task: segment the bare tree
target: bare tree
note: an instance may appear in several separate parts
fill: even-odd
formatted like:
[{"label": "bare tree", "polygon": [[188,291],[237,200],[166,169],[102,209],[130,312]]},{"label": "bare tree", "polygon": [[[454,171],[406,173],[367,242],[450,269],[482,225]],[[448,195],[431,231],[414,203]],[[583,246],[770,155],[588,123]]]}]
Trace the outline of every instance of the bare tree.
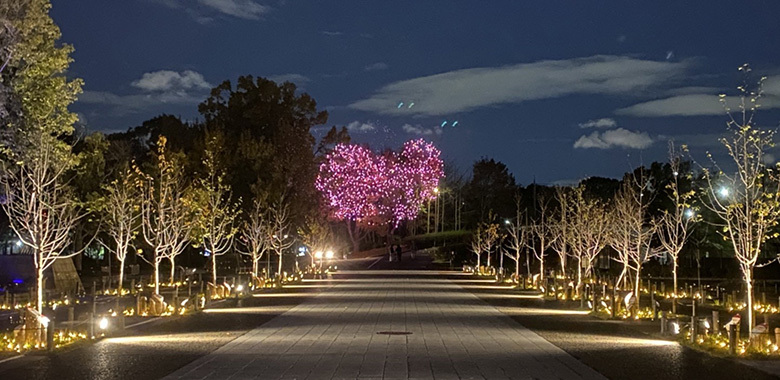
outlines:
[{"label": "bare tree", "polygon": [[32,250],[36,277],[36,297],[35,302],[36,310],[42,311],[45,271],[53,265],[56,260],[76,256],[84,250],[65,252],[71,244],[71,232],[75,224],[87,215],[77,210],[74,199],[63,176],[70,166],[70,162],[63,158],[55,145],[47,142],[50,137],[40,134],[37,145],[34,141],[25,160],[16,162],[13,166],[3,166],[3,174],[0,178],[5,195],[5,202],[1,202],[3,209],[9,218],[10,226],[22,244]]},{"label": "bare tree", "polygon": [[252,273],[254,277],[258,277],[259,273],[259,263],[270,247],[269,233],[270,227],[266,212],[261,205],[261,201],[255,200],[253,210],[241,226],[239,239],[243,244],[247,251],[239,251],[243,254],[250,256],[252,260]]},{"label": "bare tree", "polygon": [[103,199],[104,229],[113,242],[113,244],[100,243],[115,255],[119,263],[118,295],[122,295],[125,262],[132,247],[132,243],[140,230],[140,206],[139,199],[140,194],[137,184],[137,178],[131,169],[127,169],[121,173],[121,177],[114,180],[104,187],[105,193]]},{"label": "bare tree", "polygon": [[270,228],[266,231],[270,249],[277,255],[279,260],[277,273],[281,280],[283,265],[283,257],[284,251],[292,246],[294,241],[290,233],[291,228],[289,218],[289,207],[283,195],[277,202],[275,202],[269,210],[269,222]]},{"label": "bare tree", "polygon": [[224,180],[225,174],[220,168],[218,153],[222,147],[220,138],[214,136],[208,140],[203,163],[206,171],[204,176],[198,180],[197,197],[198,211],[198,221],[195,235],[200,243],[209,251],[211,259],[212,284],[217,284],[217,257],[223,255],[230,250],[233,244],[234,237],[237,232],[235,222],[240,213],[238,205],[232,201],[232,195],[230,187]]},{"label": "bare tree", "polygon": [[304,227],[297,229],[302,242],[308,249],[312,262],[313,267],[315,261],[317,251],[321,253],[331,251],[335,248],[336,240],[335,234],[331,226],[326,219],[321,216],[307,217]]},{"label": "bare tree", "polygon": [[645,195],[645,191],[650,187],[650,183],[644,179],[644,175],[630,175],[625,179],[622,187],[616,195],[614,202],[613,234],[610,245],[618,252],[617,261],[624,265],[620,280],[625,282],[629,275],[633,273],[633,293],[636,298],[634,308],[638,308],[640,297],[640,281],[642,265],[661,252],[652,246],[652,239],[657,229],[657,222],[652,220],[646,222],[649,197]]},{"label": "bare tree", "polygon": [[[484,224],[484,228],[482,230],[483,235],[482,238],[483,248],[486,253],[488,257],[487,266],[491,268],[491,258],[493,249],[499,245],[501,241],[502,237],[497,223],[488,222]],[[491,220],[493,219],[491,216]]]},{"label": "bare tree", "polygon": [[570,254],[577,263],[577,292],[579,296],[583,286],[583,279],[592,277],[593,272],[593,264],[602,250],[609,242],[611,227],[606,205],[597,199],[585,197],[584,189],[581,185],[572,190],[570,202],[571,209],[570,244]]},{"label": "bare tree", "polygon": [[539,262],[539,270],[540,278],[544,278],[545,260],[546,252],[558,238],[549,220],[549,203],[543,199],[539,199],[539,219],[529,226],[532,238],[527,239],[528,246],[531,250],[536,258]]},{"label": "bare tree", "polygon": [[568,250],[570,246],[571,234],[570,205],[570,197],[571,199],[570,189],[563,187],[556,187],[556,198],[559,204],[558,221],[552,225],[553,234],[557,236],[551,247],[557,254],[559,258],[562,276],[566,276],[566,262],[569,255]]},{"label": "bare tree", "polygon": [[527,228],[521,225],[521,196],[515,195],[516,213],[515,223],[508,220],[506,221],[507,237],[507,248],[511,251],[503,253],[515,262],[515,277],[519,280],[520,264],[521,252],[527,248]]},{"label": "bare tree", "polygon": [[471,252],[476,255],[477,259],[476,271],[479,272],[481,265],[481,255],[484,249],[484,243],[482,239],[484,235],[482,229],[483,231],[483,227],[481,224],[477,229],[472,235],[471,244],[470,242]]},{"label": "bare tree", "polygon": [[690,180],[690,173],[681,173],[682,152],[675,147],[674,142],[669,141],[669,166],[672,173],[672,181],[667,185],[668,195],[674,208],[670,211],[666,209],[659,220],[658,237],[662,247],[670,257],[672,262],[673,286],[673,295],[672,312],[676,313],[677,308],[678,274],[678,261],[680,254],[688,239],[692,227],[697,218],[696,214],[692,208],[691,201],[695,194],[693,190],[686,191],[681,188],[680,180],[682,175]]},{"label": "bare tree", "polygon": [[143,258],[152,264],[154,268],[155,293],[159,295],[160,281],[160,265],[164,259],[171,263],[171,275],[170,281],[174,283],[175,265],[175,258],[187,247],[193,226],[192,215],[186,193],[187,189],[184,180],[181,165],[175,157],[168,157],[166,146],[167,140],[163,135],[158,138],[154,176],[145,175],[140,169],[136,167],[136,172],[143,177],[143,191],[141,212],[142,230],[144,239],[152,248],[151,259]]},{"label": "bare tree", "polygon": [[766,150],[773,146],[774,131],[760,129],[754,123],[753,119],[762,95],[762,84],[765,78],[761,78],[756,89],[752,90],[747,83],[750,70],[749,66],[743,65],[740,69],[745,75],[745,81],[738,89],[741,94],[736,118],[726,104],[725,94],[720,96],[728,115],[727,127],[731,132],[731,136],[720,140],[725,147],[736,168],[734,174],[726,174],[716,163],[713,170],[703,169],[707,183],[707,205],[722,221],[721,233],[731,244],[742,274],[742,279],[745,284],[749,326],[754,326],[753,294],[754,268],[766,264],[758,264],[764,242],[778,233],[772,231],[780,219],[780,199],[778,167],[769,167],[765,164]]}]

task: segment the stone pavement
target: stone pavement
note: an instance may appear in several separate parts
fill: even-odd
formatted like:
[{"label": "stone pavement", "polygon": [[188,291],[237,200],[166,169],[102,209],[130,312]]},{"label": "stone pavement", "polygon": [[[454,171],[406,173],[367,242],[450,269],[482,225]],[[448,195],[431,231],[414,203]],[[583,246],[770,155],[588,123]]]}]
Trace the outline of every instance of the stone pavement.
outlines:
[{"label": "stone pavement", "polygon": [[382,277],[305,282],[304,287],[321,286],[326,288],[322,293],[171,374],[165,379],[353,379],[357,378],[482,379],[604,379],[601,375],[533,332],[518,324],[459,285],[460,281],[471,284],[468,280],[438,278],[429,272],[393,271],[384,273],[371,272]]}]

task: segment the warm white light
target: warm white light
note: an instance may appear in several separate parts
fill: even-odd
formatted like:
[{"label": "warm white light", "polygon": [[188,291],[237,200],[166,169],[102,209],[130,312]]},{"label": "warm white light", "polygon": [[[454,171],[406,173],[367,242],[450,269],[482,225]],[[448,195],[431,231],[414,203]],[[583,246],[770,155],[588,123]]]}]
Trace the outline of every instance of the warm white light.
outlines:
[{"label": "warm white light", "polygon": [[680,327],[678,322],[672,322],[672,333],[676,335],[680,333]]},{"label": "warm white light", "polygon": [[242,292],[244,289],[243,285],[239,284],[240,285],[237,285],[235,290],[238,292]]},{"label": "warm white light", "polygon": [[509,225],[510,223],[511,222],[507,219],[506,221],[505,219],[505,224]]},{"label": "warm white light", "polygon": [[315,258],[320,259],[322,259],[323,255],[323,252],[321,251],[316,251],[314,254]]},{"label": "warm white light", "polygon": [[104,317],[99,320],[99,322],[98,327],[102,330],[106,330],[108,327],[109,323],[107,318],[105,317]]},{"label": "warm white light", "polygon": [[334,252],[330,250],[328,250],[325,254],[327,259],[332,259],[334,256]]}]

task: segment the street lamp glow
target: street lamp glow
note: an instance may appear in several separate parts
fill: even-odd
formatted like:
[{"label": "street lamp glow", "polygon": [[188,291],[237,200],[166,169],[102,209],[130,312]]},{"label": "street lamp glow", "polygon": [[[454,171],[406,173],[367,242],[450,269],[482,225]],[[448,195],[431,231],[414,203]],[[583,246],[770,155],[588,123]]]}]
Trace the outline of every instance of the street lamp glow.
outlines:
[{"label": "street lamp glow", "polygon": [[21,247],[22,245],[22,244],[21,240],[17,240],[15,244],[17,247]]},{"label": "street lamp glow", "polygon": [[108,319],[105,317],[104,317],[99,320],[99,322],[98,327],[102,330],[106,330],[108,327]]},{"label": "street lamp glow", "polygon": [[332,259],[334,256],[334,252],[330,250],[328,250],[325,254],[327,259]]},{"label": "street lamp glow", "polygon": [[695,212],[691,209],[686,209],[684,213],[685,217],[690,218],[692,218],[695,214]]},{"label": "street lamp glow", "polygon": [[433,190],[434,193],[438,194],[439,192],[439,188],[437,187],[436,186]]},{"label": "street lamp glow", "polygon": [[320,259],[324,258],[323,257],[323,252],[321,251],[316,251],[314,254],[315,258]]},{"label": "street lamp glow", "polygon": [[729,196],[730,192],[728,188],[726,187],[722,187],[718,190],[718,194],[722,197],[726,197]]},{"label": "street lamp glow", "polygon": [[507,225],[511,224],[510,223],[510,222],[507,218],[505,221],[506,226]]}]

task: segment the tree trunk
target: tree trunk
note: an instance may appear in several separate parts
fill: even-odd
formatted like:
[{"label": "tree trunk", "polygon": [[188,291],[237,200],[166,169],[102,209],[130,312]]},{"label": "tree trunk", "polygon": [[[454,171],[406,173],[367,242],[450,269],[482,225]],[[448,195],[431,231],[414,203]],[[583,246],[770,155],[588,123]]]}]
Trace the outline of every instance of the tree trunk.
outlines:
[{"label": "tree trunk", "polygon": [[583,288],[582,273],[582,263],[581,258],[577,258],[578,265],[577,282],[577,296],[580,297],[582,286]]},{"label": "tree trunk", "polygon": [[123,260],[120,260],[120,265],[117,292],[118,296],[122,296],[124,269],[125,259],[121,259]]},{"label": "tree trunk", "polygon": [[359,235],[359,228],[355,221],[355,225],[353,228],[353,221],[347,220],[346,223],[347,227],[347,231],[353,246],[353,250],[352,253],[355,254],[359,251],[359,246],[360,242]]},{"label": "tree trunk", "polygon": [[258,277],[259,267],[259,258],[256,256],[254,256],[253,259],[253,265],[252,272],[254,277]]},{"label": "tree trunk", "polygon": [[560,258],[561,273],[565,280],[567,278],[566,273],[566,257],[565,255],[561,257]]},{"label": "tree trunk", "polygon": [[641,284],[640,276],[641,272],[641,265],[637,266],[634,288],[634,294],[635,300],[634,309],[634,315],[637,315],[637,313],[639,309],[640,298],[641,292],[640,284]]},{"label": "tree trunk", "polygon": [[154,264],[155,294],[159,295],[160,293],[159,288],[160,290],[159,282],[160,284],[159,273],[160,260],[156,259],[155,258]]},{"label": "tree trunk", "polygon": [[175,259],[172,255],[169,259],[171,267],[170,274],[170,283],[172,286],[175,282]]},{"label": "tree trunk", "polygon": [[277,253],[279,257],[278,271],[278,275],[280,276],[282,275],[283,261],[283,253],[280,251]]},{"label": "tree trunk", "polygon": [[42,265],[38,265],[38,267],[36,270],[37,274],[36,283],[36,307],[38,312],[43,313],[43,290],[44,270],[42,269]]},{"label": "tree trunk", "polygon": [[677,259],[673,260],[673,290],[672,313],[675,314],[677,313],[677,291],[678,287],[677,266]]},{"label": "tree trunk", "polygon": [[215,255],[213,251],[212,252],[212,258],[211,262],[212,270],[212,282],[215,286],[217,283],[217,269],[216,260],[217,256]]},{"label": "tree trunk", "polygon": [[755,324],[755,317],[753,307],[753,298],[752,269],[746,269],[744,272],[744,276],[746,288],[746,296],[748,315],[748,331],[750,332]]}]

